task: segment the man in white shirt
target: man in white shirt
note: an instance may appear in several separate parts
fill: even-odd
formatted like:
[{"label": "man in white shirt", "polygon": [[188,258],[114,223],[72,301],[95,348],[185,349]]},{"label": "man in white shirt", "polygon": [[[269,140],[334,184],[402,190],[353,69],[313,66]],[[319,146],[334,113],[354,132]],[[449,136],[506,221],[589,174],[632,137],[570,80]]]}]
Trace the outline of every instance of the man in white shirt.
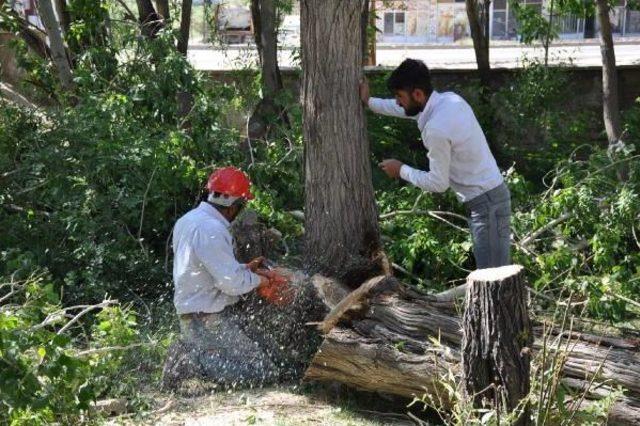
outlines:
[{"label": "man in white shirt", "polygon": [[173,232],[174,263],[173,274],[175,288],[174,303],[179,316],[183,343],[189,347],[189,363],[203,375],[224,386],[262,383],[276,376],[278,372],[269,356],[257,342],[253,341],[244,333],[238,320],[227,308],[237,303],[241,296],[255,290],[268,302],[276,304],[287,304],[291,295],[286,279],[278,273],[261,268],[264,258],[258,258],[247,264],[238,263],[233,252],[233,239],[229,231],[230,224],[238,215],[248,200],[254,197],[250,191],[250,181],[243,172],[232,167],[226,167],[215,171],[210,177],[207,186],[209,193],[207,200],[180,218],[175,225]]},{"label": "man in white shirt", "polygon": [[406,58],[392,73],[387,82],[388,88],[395,94],[395,99],[383,99],[370,97],[368,84],[364,81],[360,87],[360,98],[373,111],[380,114],[416,120],[425,147],[428,151],[429,171],[415,169],[395,159],[386,159],[379,164],[390,178],[401,178],[427,192],[443,192],[451,187],[460,201],[464,203],[469,217],[469,224],[473,240],[473,249],[477,269],[502,266],[510,263],[510,194],[487,143],[485,136],[471,108],[466,101],[453,92],[440,93],[432,89],[428,67],[421,61]]}]

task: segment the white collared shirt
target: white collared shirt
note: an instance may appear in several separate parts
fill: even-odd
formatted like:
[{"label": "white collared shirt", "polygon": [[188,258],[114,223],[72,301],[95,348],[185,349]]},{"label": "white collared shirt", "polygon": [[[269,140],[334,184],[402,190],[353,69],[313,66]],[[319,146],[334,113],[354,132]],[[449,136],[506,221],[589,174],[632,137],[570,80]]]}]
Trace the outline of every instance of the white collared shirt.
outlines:
[{"label": "white collared shirt", "polygon": [[423,143],[428,152],[430,171],[427,172],[403,165],[400,171],[400,177],[427,192],[443,192],[451,186],[460,202],[466,202],[498,186],[503,182],[503,178],[491,153],[484,134],[471,108],[463,98],[452,92],[439,93],[433,90],[423,111],[415,117],[406,116],[403,108],[396,103],[395,99],[370,98],[368,104],[371,110],[377,113],[416,120],[422,136]]},{"label": "white collared shirt", "polygon": [[233,250],[233,239],[228,229],[230,224],[218,210],[206,202],[201,202],[199,206],[183,216],[176,222],[173,232],[173,245],[174,253],[173,276],[175,288],[174,303],[178,314],[195,313],[213,313],[220,312],[227,306],[235,303],[240,295],[250,292],[260,284],[260,278],[236,260]]}]

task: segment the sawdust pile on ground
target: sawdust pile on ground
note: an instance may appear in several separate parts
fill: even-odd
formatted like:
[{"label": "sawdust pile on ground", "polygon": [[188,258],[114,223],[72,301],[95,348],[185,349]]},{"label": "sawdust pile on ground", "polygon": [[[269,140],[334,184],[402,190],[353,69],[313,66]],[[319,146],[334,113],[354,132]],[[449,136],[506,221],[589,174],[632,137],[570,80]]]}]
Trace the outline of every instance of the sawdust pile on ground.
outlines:
[{"label": "sawdust pile on ground", "polygon": [[218,393],[195,397],[170,397],[158,398],[156,411],[145,415],[138,419],[112,419],[107,423],[111,425],[181,425],[190,426],[267,425],[288,426],[327,425],[336,426],[413,425],[414,423],[401,415],[396,415],[371,412],[361,412],[331,404],[321,396],[305,395],[300,393],[296,387],[282,387]]}]

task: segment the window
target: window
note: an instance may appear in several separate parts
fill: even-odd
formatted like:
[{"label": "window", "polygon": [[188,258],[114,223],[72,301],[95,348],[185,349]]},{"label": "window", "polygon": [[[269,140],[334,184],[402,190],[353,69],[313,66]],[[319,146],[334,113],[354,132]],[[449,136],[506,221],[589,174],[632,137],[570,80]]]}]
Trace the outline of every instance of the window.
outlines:
[{"label": "window", "polygon": [[609,15],[611,23],[611,27],[612,33],[623,34],[624,17],[624,6],[618,6],[612,7],[610,9]]},{"label": "window", "polygon": [[[516,15],[510,6],[508,0],[495,0],[492,4],[491,37],[498,39],[513,39],[517,37],[518,24]],[[542,0],[517,0],[520,4],[532,9],[539,13],[542,13]]]},{"label": "window", "polygon": [[492,13],[491,25],[491,29],[490,33],[492,38],[501,39],[507,39],[507,0],[495,0],[492,5],[493,10]]},{"label": "window", "polygon": [[625,30],[625,34],[636,34],[640,33],[640,11],[631,10],[627,9],[626,13]]},{"label": "window", "polygon": [[506,37],[506,10],[494,10],[493,17],[493,29],[492,34],[494,38],[499,38],[501,39]]},{"label": "window", "polygon": [[384,12],[384,36],[400,36],[405,35],[405,31],[406,27],[405,22],[405,12],[401,11],[396,11],[392,12]]},{"label": "window", "polygon": [[505,10],[506,8],[506,4],[507,4],[506,0],[495,0],[494,3],[494,10]]},{"label": "window", "polygon": [[584,20],[581,18],[579,18],[575,15],[569,15],[560,18],[559,28],[559,32],[563,34],[583,34],[584,30]]}]

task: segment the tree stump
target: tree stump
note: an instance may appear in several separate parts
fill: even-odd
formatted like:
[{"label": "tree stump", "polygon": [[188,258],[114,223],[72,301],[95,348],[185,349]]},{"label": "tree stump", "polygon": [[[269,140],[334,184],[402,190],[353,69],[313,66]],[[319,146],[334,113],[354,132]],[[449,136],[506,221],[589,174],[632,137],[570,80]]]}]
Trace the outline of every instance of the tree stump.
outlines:
[{"label": "tree stump", "polygon": [[[474,271],[469,275],[463,322],[462,358],[463,368],[463,377],[467,394],[478,408],[486,405],[487,401],[496,405],[496,409],[511,411],[517,408],[520,401],[528,395],[530,388],[530,369],[532,338],[532,331],[527,308],[527,294],[522,266],[511,265],[498,268],[491,268]],[[525,425],[529,423],[528,407],[519,407],[524,409],[516,425]]]},{"label": "tree stump", "polygon": [[[450,384],[455,387],[462,375],[460,366],[463,326],[456,297],[462,294],[460,287],[435,295],[416,292],[393,277],[378,278],[365,282],[360,288],[349,293],[344,285],[334,279],[315,275],[312,280],[320,296],[331,311],[318,326],[323,331],[333,324],[306,372],[305,378],[312,381],[339,382],[364,391],[387,393],[404,397],[410,401],[415,398],[434,401],[445,410],[453,408],[446,385]],[[544,350],[563,360],[558,367],[567,393],[566,400],[569,411],[578,405],[587,406],[611,394],[606,389],[621,387],[626,389],[626,396],[617,400],[610,410],[607,424],[640,425],[640,340],[626,337],[597,336],[575,330],[547,329],[538,324],[530,329],[534,338],[531,357]],[[592,388],[581,404],[581,396],[586,388]],[[554,340],[554,345],[548,345],[549,332]]]}]

